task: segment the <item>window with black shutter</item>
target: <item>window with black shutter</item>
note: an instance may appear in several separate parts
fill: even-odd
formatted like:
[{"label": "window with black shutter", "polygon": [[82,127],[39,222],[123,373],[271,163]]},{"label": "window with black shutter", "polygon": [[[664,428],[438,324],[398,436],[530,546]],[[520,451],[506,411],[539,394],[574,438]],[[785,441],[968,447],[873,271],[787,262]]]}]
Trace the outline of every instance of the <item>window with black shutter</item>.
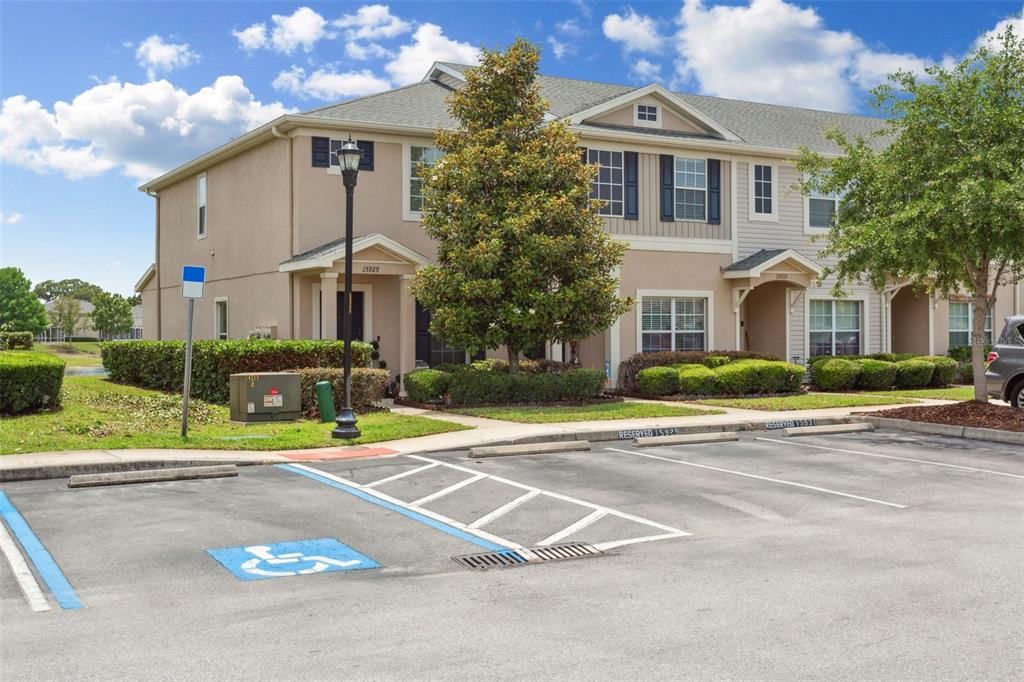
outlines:
[{"label": "window with black shutter", "polygon": [[312,167],[322,167],[326,168],[331,165],[330,152],[330,142],[329,138],[323,137],[312,137]]}]

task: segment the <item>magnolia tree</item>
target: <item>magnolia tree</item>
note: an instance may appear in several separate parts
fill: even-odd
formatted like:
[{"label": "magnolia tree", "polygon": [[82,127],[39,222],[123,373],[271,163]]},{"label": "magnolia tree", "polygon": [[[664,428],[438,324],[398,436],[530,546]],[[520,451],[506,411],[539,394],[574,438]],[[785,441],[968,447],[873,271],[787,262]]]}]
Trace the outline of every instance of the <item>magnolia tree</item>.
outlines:
[{"label": "magnolia tree", "polygon": [[419,169],[424,179],[424,227],[438,245],[438,264],[421,269],[414,283],[414,294],[432,314],[430,332],[451,343],[471,350],[506,348],[511,372],[517,372],[520,352],[551,340],[573,344],[608,327],[633,304],[617,295],[616,271],[626,248],[602,232],[597,201],[589,199],[594,168],[583,163],[576,138],[562,121],[545,121],[546,106],[536,82],[538,49],[520,38],[504,52],[483,51],[481,65],[466,72],[466,84],[449,97],[449,110],[459,128],[438,133],[436,143],[444,155],[432,166]]},{"label": "magnolia tree", "polygon": [[835,264],[825,268],[824,276],[835,275],[837,294],[852,282],[868,282],[880,290],[893,279],[908,280],[915,288],[944,296],[966,294],[972,305],[972,359],[975,400],[986,401],[984,319],[995,303],[997,288],[1018,281],[1024,273],[1024,45],[1010,28],[986,46],[979,47],[953,68],[928,67],[924,77],[900,71],[874,91],[874,106],[887,118],[876,145],[831,129],[826,136],[840,146],[843,155],[830,161],[805,149],[797,167],[808,175],[802,190],[832,192],[842,197],[838,217],[827,235],[821,257],[835,257]]}]

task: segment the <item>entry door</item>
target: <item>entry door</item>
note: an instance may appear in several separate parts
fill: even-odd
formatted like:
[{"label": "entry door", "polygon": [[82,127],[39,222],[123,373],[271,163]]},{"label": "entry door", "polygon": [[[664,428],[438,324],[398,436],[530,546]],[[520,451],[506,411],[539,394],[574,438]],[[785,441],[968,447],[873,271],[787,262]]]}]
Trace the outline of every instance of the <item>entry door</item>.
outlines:
[{"label": "entry door", "polygon": [[[352,303],[352,340],[364,340],[364,292],[354,291],[351,293]],[[344,292],[337,292],[337,338],[340,340],[344,338],[343,331],[343,310]]]}]

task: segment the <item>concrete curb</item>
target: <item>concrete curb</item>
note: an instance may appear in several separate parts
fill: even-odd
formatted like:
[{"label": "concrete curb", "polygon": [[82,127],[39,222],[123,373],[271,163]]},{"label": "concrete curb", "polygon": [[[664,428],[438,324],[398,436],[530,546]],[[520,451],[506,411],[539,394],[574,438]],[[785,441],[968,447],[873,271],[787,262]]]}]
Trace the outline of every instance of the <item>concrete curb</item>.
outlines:
[{"label": "concrete curb", "polygon": [[524,455],[590,451],[591,447],[589,442],[584,440],[562,441],[531,444],[473,447],[468,450],[470,458],[484,458],[505,456]]},{"label": "concrete curb", "polygon": [[70,476],[68,483],[68,488],[80,488],[139,483],[160,482],[228,477],[238,477],[238,470],[234,464],[220,465],[189,467],[181,467],[80,475]]},{"label": "concrete curb", "polygon": [[117,473],[187,467],[207,467],[213,465],[228,465],[241,466],[279,464],[281,460],[267,459],[235,460],[164,460],[152,459],[142,460],[30,466],[5,469],[0,469],[0,483],[61,478],[83,475]]},{"label": "concrete curb", "polygon": [[864,422],[872,424],[877,428],[891,429],[926,434],[1002,443],[1016,445],[1024,445],[1024,432],[1001,431],[1002,430],[941,424],[872,416],[859,416],[852,419],[856,422]]},{"label": "concrete curb", "polygon": [[852,433],[872,431],[875,429],[875,425],[868,423],[853,423],[849,424],[844,424],[813,426],[788,428],[782,431],[782,435],[786,437],[793,437],[835,434]]},{"label": "concrete curb", "polygon": [[735,431],[728,432],[698,433],[665,436],[660,436],[641,438],[635,438],[635,444],[639,447],[648,447],[662,445],[679,445],[737,441],[739,437]]}]

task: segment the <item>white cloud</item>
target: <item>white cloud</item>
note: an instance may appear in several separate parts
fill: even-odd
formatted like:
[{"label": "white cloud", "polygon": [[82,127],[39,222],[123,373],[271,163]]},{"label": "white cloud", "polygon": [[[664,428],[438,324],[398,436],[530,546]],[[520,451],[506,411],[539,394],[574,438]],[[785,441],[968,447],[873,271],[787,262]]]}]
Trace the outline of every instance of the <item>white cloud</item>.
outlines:
[{"label": "white cloud", "polygon": [[642,58],[634,62],[630,68],[630,74],[633,79],[642,83],[647,84],[654,82],[659,82],[662,80],[661,65]]},{"label": "white cloud", "polygon": [[555,31],[557,35],[551,35],[546,39],[555,58],[561,60],[566,57],[578,54],[577,44],[585,36],[586,32],[573,18],[555,24]]},{"label": "white cloud", "polygon": [[252,25],[245,29],[241,30],[233,30],[232,35],[239,41],[239,47],[248,52],[252,52],[258,49],[268,47],[269,41],[266,25],[262,23],[258,23]]},{"label": "white cloud", "polygon": [[418,27],[412,36],[413,42],[400,48],[396,57],[386,64],[385,68],[396,85],[403,85],[419,81],[426,73],[431,64],[436,61],[446,61],[474,65],[478,63],[478,48],[464,42],[452,40],[443,35],[441,27],[430,23],[424,23]]},{"label": "white cloud", "polygon": [[[887,82],[889,75],[901,70],[910,72],[920,77],[926,75],[925,69],[935,62],[910,54],[902,53],[879,52],[867,50],[855,54],[850,73],[851,81],[865,90]],[[955,63],[954,58],[947,56],[941,60],[940,65],[946,68],[951,68]]]},{"label": "white cloud", "polygon": [[192,51],[187,43],[183,44],[166,43],[161,36],[154,34],[139,43],[135,52],[136,59],[141,66],[146,69],[147,75],[152,81],[160,73],[168,73],[176,69],[185,67],[199,60],[199,55]]},{"label": "white cloud", "polygon": [[273,82],[273,88],[301,97],[312,97],[324,100],[332,100],[367,95],[391,89],[391,83],[374,75],[370,70],[354,71],[338,73],[328,69],[319,69],[308,75],[302,67],[292,66],[290,70],[280,72]]},{"label": "white cloud", "polygon": [[578,39],[583,37],[587,32],[573,19],[569,19],[564,21],[557,23],[555,27],[557,32],[567,37]]},{"label": "white cloud", "polygon": [[220,76],[211,85],[190,93],[163,79],[142,84],[111,82],[97,85],[77,95],[71,102],[57,101],[50,112],[40,102],[18,95],[5,99],[0,110],[0,160],[42,173],[59,172],[72,179],[94,176],[116,169],[137,180],[150,179],[243,133],[291,110],[276,102],[264,104],[256,100],[239,76]]},{"label": "white cloud", "polygon": [[390,13],[389,5],[363,5],[355,13],[344,15],[331,23],[335,26],[345,29],[347,39],[366,40],[375,40],[383,38],[393,38],[408,32],[412,29],[412,24]]},{"label": "white cloud", "polygon": [[[1005,31],[1007,27],[1012,26],[1018,39],[1024,38],[1024,16],[1006,17],[1001,21],[992,29],[979,36],[972,47],[989,46],[990,43],[998,38]],[[998,49],[998,45],[994,44],[990,46]]]},{"label": "white cloud", "polygon": [[23,218],[22,214],[17,212],[7,213],[0,212],[0,223],[9,224],[17,224],[21,222]]},{"label": "white cloud", "polygon": [[571,43],[563,42],[554,36],[548,36],[547,41],[551,47],[552,52],[556,59],[561,60],[567,56],[576,55],[576,47]]},{"label": "white cloud", "polygon": [[632,8],[628,8],[626,14],[622,15],[613,14],[606,16],[602,24],[604,35],[611,40],[621,43],[627,52],[633,51],[651,53],[658,53],[664,48],[665,38],[659,34],[657,23],[653,18],[636,13]]}]

